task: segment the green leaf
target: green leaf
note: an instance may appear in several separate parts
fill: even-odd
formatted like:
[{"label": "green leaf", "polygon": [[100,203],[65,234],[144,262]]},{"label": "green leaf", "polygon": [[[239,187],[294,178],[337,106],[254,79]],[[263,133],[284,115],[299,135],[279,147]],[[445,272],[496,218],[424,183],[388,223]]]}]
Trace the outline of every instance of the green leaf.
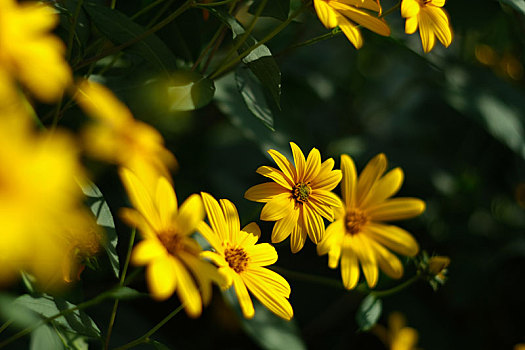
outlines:
[{"label": "green leaf", "polygon": [[116,299],[122,300],[126,300],[139,298],[144,296],[148,296],[147,294],[143,293],[141,293],[131,288],[127,287],[120,287],[110,293],[109,292],[109,297]]},{"label": "green leaf", "polygon": [[248,109],[269,128],[273,131],[273,115],[271,110],[266,103],[266,98],[262,89],[255,79],[253,73],[243,67],[238,67],[235,72],[235,77],[238,90],[242,97]]},{"label": "green leaf", "polygon": [[[125,15],[118,11],[90,2],[83,5],[86,11],[96,26],[106,37],[117,45],[129,42],[144,34],[146,30],[141,26],[134,22]],[[133,51],[158,69],[167,73],[177,68],[176,65],[176,58],[167,46],[154,34],[149,35],[128,48]]]},{"label": "green leaf", "polygon": [[252,298],[256,315],[250,320],[244,318],[233,287],[223,293],[227,301],[233,306],[237,313],[241,322],[242,326],[245,331],[262,349],[269,350],[302,350],[306,349],[306,345],[301,338],[299,329],[294,319],[287,321],[275,315],[265,307],[257,300]]},{"label": "green leaf", "polygon": [[[288,17],[290,10],[290,0],[269,0],[266,6],[260,15],[263,17],[272,17],[282,21],[285,21]],[[262,0],[254,0],[250,8],[249,13],[254,14],[259,6]]]},{"label": "green leaf", "polygon": [[377,322],[382,312],[382,303],[381,299],[378,299],[372,295],[368,295],[361,303],[357,311],[356,316],[356,321],[358,325],[360,330],[364,331],[368,330],[374,326]]},{"label": "green leaf", "polygon": [[[276,62],[267,46],[261,45],[246,56],[242,60],[252,71],[259,80],[268,90],[277,106],[280,106],[281,82],[281,72]],[[232,30],[234,40],[238,39],[245,31],[241,24],[230,14],[224,11],[210,8],[209,11],[218,18]],[[250,35],[239,48],[239,53],[242,53],[257,43],[256,39]]]},{"label": "green leaf", "polygon": [[89,182],[82,185],[82,190],[87,198],[87,202],[96,218],[97,224],[103,227],[106,233],[106,239],[104,242],[104,249],[105,249],[114,273],[117,278],[119,277],[120,271],[119,257],[116,250],[116,247],[118,243],[118,237],[115,229],[114,220],[108,205],[99,189],[95,184]]},{"label": "green leaf", "polygon": [[[48,318],[68,309],[75,307],[75,305],[70,303],[63,299],[44,294],[42,297],[36,298],[29,295],[23,295],[17,298],[16,299],[13,304],[19,308],[23,312],[28,309],[33,311],[45,318]],[[64,328],[65,330],[94,338],[100,338],[100,330],[91,318],[87,314],[80,310],[76,310],[51,321],[52,323]]]},{"label": "green leaf", "polygon": [[171,349],[167,346],[157,341],[153,340],[152,340],[148,343],[151,343],[154,347],[155,349],[160,350],[169,350]]},{"label": "green leaf", "polygon": [[512,7],[518,11],[522,13],[521,14],[525,15],[525,0],[500,0],[501,3],[506,4]]},{"label": "green leaf", "polygon": [[18,328],[26,328],[31,326],[38,322],[40,319],[34,312],[27,308],[23,308],[16,304],[15,303],[15,298],[9,295],[5,294],[0,294],[0,316],[3,320],[7,321],[11,321],[14,326]]},{"label": "green leaf", "polygon": [[56,330],[48,325],[42,325],[34,330],[31,334],[30,341],[30,350],[51,350],[49,349],[57,350],[64,349],[63,344]]}]

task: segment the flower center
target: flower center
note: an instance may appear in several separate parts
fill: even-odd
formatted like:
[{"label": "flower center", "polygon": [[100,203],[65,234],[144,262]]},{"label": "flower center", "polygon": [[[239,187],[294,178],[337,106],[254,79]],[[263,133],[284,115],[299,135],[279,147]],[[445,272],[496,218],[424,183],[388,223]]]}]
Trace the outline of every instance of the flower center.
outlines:
[{"label": "flower center", "polygon": [[308,201],[308,198],[311,192],[311,189],[308,182],[307,183],[300,182],[293,186],[292,194],[295,200],[299,202],[304,203]]},{"label": "flower center", "polygon": [[183,238],[172,230],[168,230],[157,234],[159,239],[166,249],[171,255],[175,255],[179,252],[184,249]]},{"label": "flower center", "polygon": [[351,235],[355,235],[361,231],[363,226],[368,222],[368,218],[363,212],[358,209],[354,209],[346,212],[345,220],[346,232]]},{"label": "flower center", "polygon": [[225,259],[228,263],[230,267],[237,273],[245,271],[249,260],[249,258],[246,253],[242,248],[227,248],[224,253]]}]

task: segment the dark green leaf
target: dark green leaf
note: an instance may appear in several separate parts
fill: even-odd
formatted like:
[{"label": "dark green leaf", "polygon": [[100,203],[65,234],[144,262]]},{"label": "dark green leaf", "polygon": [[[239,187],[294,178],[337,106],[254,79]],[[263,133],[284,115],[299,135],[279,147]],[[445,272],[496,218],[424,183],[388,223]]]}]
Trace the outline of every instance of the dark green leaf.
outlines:
[{"label": "dark green leaf", "polygon": [[[271,95],[277,106],[280,106],[281,82],[281,72],[276,62],[267,46],[262,45],[249,53],[242,61],[248,66],[263,85],[267,88]],[[231,28],[234,40],[238,39],[245,31],[241,24],[231,15],[227,12],[214,9],[210,9],[210,12],[216,16],[225,24]],[[257,43],[256,39],[250,35],[239,48],[239,53],[242,53]]]},{"label": "dark green leaf", "polygon": [[30,344],[30,350],[51,350],[49,349],[57,350],[64,349],[63,344],[56,330],[52,327],[48,325],[42,325],[36,329],[31,333]]},{"label": "dark green leaf", "polygon": [[500,2],[505,4],[509,5],[520,12],[524,15],[525,15],[525,0],[500,0]]},{"label": "dark green leaf", "polygon": [[273,131],[273,115],[271,110],[266,103],[266,99],[260,85],[256,82],[255,78],[251,72],[243,67],[239,67],[235,73],[235,77],[238,89],[248,109],[268,127]]},{"label": "dark green leaf", "polygon": [[[45,318],[48,318],[68,309],[75,307],[76,306],[60,298],[47,295],[44,294],[42,297],[36,298],[29,295],[23,295],[17,298],[13,304],[17,306],[20,310],[28,309],[33,311]],[[100,330],[91,318],[85,313],[79,310],[76,310],[63,316],[54,319],[52,323],[62,327],[68,331],[84,335],[89,337],[100,338]]]},{"label": "dark green leaf", "polygon": [[6,294],[0,294],[0,316],[3,320],[7,321],[11,321],[15,327],[21,328],[25,328],[33,325],[41,319],[33,312],[27,308],[21,307],[14,303],[16,299],[13,297]]},{"label": "dark green leaf", "polygon": [[[288,17],[290,9],[290,0],[268,0],[268,2],[261,14],[262,17],[272,17],[282,21],[285,21]],[[250,8],[249,12],[253,14],[255,13],[262,0],[254,0]]]},{"label": "dark green leaf", "polygon": [[108,295],[112,298],[122,300],[135,299],[140,297],[147,296],[147,294],[141,293],[131,288],[127,287],[120,287],[112,292]]},{"label": "dark green leaf", "polygon": [[[110,8],[89,2],[85,4],[84,7],[98,29],[110,40],[116,44],[123,44],[131,41],[143,35],[146,30],[142,27],[134,22],[125,15],[116,10],[111,10]],[[168,73],[176,68],[176,58],[169,49],[155,34],[150,34],[146,37],[134,44],[129,48],[135,52],[158,69]]]},{"label": "dark green leaf", "polygon": [[160,350],[170,350],[170,348],[163,344],[157,341],[153,340],[149,342],[154,346],[155,349]]},{"label": "dark green leaf", "polygon": [[356,316],[356,321],[358,325],[360,330],[366,331],[373,327],[377,322],[382,312],[382,303],[381,299],[378,299],[372,295],[368,295],[361,303],[357,311]]},{"label": "dark green leaf", "polygon": [[97,224],[103,227],[106,233],[106,238],[104,242],[104,247],[106,251],[115,276],[119,278],[120,271],[119,258],[116,249],[118,238],[115,229],[114,221],[108,205],[98,187],[90,182],[83,185],[82,189],[87,198],[87,202],[91,209],[97,220]]}]

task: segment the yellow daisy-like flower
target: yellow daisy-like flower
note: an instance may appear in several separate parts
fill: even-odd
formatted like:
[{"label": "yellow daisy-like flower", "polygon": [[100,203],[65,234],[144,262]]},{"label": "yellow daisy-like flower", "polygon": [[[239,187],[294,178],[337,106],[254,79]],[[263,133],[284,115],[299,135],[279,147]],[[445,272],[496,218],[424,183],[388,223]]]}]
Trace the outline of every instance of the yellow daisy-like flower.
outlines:
[{"label": "yellow daisy-like flower", "polygon": [[429,53],[434,46],[436,37],[447,48],[451,43],[453,34],[446,11],[442,8],[445,4],[445,0],[403,0],[401,4],[401,15],[406,18],[405,31],[408,34],[413,34],[419,26],[420,35],[424,52]]},{"label": "yellow daisy-like flower", "polygon": [[317,245],[317,251],[319,255],[329,254],[328,266],[335,269],[341,259],[341,276],[345,288],[350,289],[355,287],[359,279],[359,263],[360,263],[369,287],[374,287],[378,280],[378,267],[389,276],[393,278],[400,278],[403,273],[403,267],[398,258],[387,249],[388,248],[402,255],[413,256],[418,253],[419,247],[414,238],[406,231],[398,227],[381,223],[385,221],[407,219],[421,214],[425,208],[425,204],[422,200],[414,198],[391,198],[401,187],[404,175],[400,168],[395,168],[383,176],[387,166],[387,160],[384,154],[379,154],[369,162],[358,178],[356,172],[355,166],[351,158],[346,155],[341,155],[341,165],[343,174],[342,191],[344,207],[336,213],[336,221],[328,226],[325,238]]},{"label": "yellow daisy-like flower", "polygon": [[378,2],[371,0],[314,0],[314,6],[317,13],[318,17],[325,27],[329,29],[339,26],[350,42],[358,49],[363,46],[363,38],[356,24],[361,25],[378,34],[385,36],[390,36],[390,29],[384,20],[370,14],[367,10],[381,13],[381,8]]},{"label": "yellow daisy-like flower", "polygon": [[272,233],[272,243],[279,243],[291,235],[291,249],[293,253],[300,251],[305,243],[307,234],[316,245],[322,239],[325,229],[323,217],[330,221],[334,219],[334,207],[340,206],[340,199],[331,192],[341,180],[342,175],[340,170],[333,170],[334,162],[331,157],[322,163],[319,151],[313,148],[310,152],[306,161],[303,153],[295,143],[290,143],[292,149],[295,166],[280,153],[272,149],[268,152],[278,166],[280,170],[267,166],[262,166],[257,169],[258,173],[273,180],[273,182],[256,185],[246,191],[245,198],[249,200],[266,203],[260,215],[261,220],[270,221],[276,221]]},{"label": "yellow daisy-like flower", "polygon": [[169,177],[168,168],[174,167],[176,163],[174,156],[165,148],[162,136],[156,129],[142,122],[135,120],[127,107],[115,97],[109,89],[95,82],[85,80],[78,85],[76,99],[80,106],[91,116],[98,121],[84,129],[83,137],[86,149],[92,156],[106,161],[115,163],[134,170],[139,166],[150,165],[165,177]]},{"label": "yellow daisy-like flower", "polygon": [[263,267],[275,263],[278,257],[275,249],[268,243],[256,244],[260,236],[260,230],[257,224],[253,223],[248,224],[241,230],[238,214],[234,204],[227,200],[221,199],[220,204],[210,195],[206,193],[201,193],[206,211],[211,227],[203,222],[199,223],[198,230],[209,242],[215,251],[206,251],[201,254],[210,259],[219,266],[219,271],[226,277],[229,287],[233,284],[244,316],[251,319],[254,315],[254,308],[248,290],[266,307],[274,313],[284,319],[289,320],[293,317],[293,310],[288,300],[291,290],[289,284],[281,275]]},{"label": "yellow daisy-like flower", "polygon": [[[215,266],[199,257],[201,246],[189,236],[194,232],[198,224],[204,217],[204,211],[200,196],[195,194],[189,197],[179,208],[175,192],[169,181],[164,176],[158,176],[155,192],[150,193],[148,188],[136,174],[126,168],[120,168],[120,175],[132,203],[135,209],[122,208],[121,217],[130,225],[138,228],[144,239],[136,245],[132,253],[131,260],[135,265],[147,265],[146,276],[149,288],[154,298],[158,300],[163,300],[168,298],[176,291],[189,316],[196,317],[200,315],[202,310],[202,304],[206,305],[210,301],[212,292],[211,281],[223,285],[225,280],[218,272]],[[202,291],[202,299],[195,281],[196,279]]]},{"label": "yellow daisy-like flower", "polygon": [[413,328],[406,326],[406,320],[402,313],[394,312],[388,316],[388,329],[381,325],[377,325],[373,328],[372,332],[376,334],[390,350],[417,350],[418,332]]},{"label": "yellow daisy-like flower", "polygon": [[51,32],[60,19],[57,14],[51,7],[40,2],[24,2],[20,4],[13,0],[0,0],[0,70],[11,76],[10,83],[14,88],[17,80],[25,86],[37,97],[44,102],[52,102],[61,97],[64,90],[71,82],[71,71],[63,56],[65,49],[64,44],[55,36]]}]

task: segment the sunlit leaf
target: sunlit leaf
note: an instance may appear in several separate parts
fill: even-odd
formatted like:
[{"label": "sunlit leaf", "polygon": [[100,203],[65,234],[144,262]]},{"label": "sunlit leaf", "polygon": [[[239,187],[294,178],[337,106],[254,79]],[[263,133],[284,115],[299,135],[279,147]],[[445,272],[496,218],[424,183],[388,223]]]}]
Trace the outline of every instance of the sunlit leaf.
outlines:
[{"label": "sunlit leaf", "polygon": [[30,341],[30,350],[45,350],[52,349],[57,350],[64,349],[62,342],[56,330],[52,327],[45,324],[35,329],[31,334]]},{"label": "sunlit leaf", "polygon": [[509,5],[515,9],[519,11],[524,15],[525,15],[525,0],[500,0],[500,2],[505,4]]},{"label": "sunlit leaf", "polygon": [[147,296],[147,294],[141,293],[131,288],[127,287],[120,287],[108,294],[112,298],[122,300],[126,300],[140,298],[140,297]]},{"label": "sunlit leaf", "polygon": [[243,67],[239,67],[235,72],[235,77],[238,89],[246,105],[250,111],[268,127],[273,131],[273,115],[271,109],[268,107],[264,93],[251,72]]},{"label": "sunlit leaf", "polygon": [[377,322],[382,312],[382,303],[381,299],[378,299],[372,295],[368,295],[361,303],[357,311],[356,316],[356,321],[360,329],[364,331],[368,330],[374,326]]},{"label": "sunlit leaf", "polygon": [[37,323],[40,319],[34,312],[29,309],[16,304],[15,303],[16,298],[6,294],[0,294],[0,316],[3,320],[7,321],[11,321],[14,326],[18,328],[24,328],[28,327]]}]

